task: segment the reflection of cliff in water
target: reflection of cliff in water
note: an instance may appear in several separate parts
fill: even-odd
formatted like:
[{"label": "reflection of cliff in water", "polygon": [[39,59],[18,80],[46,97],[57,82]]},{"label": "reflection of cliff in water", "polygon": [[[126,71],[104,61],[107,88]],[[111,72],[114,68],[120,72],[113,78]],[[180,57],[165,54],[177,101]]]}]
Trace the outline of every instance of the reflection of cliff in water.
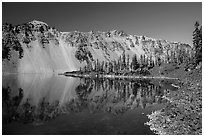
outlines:
[{"label": "reflection of cliff in water", "polygon": [[[50,119],[54,118],[60,114],[65,113],[76,113],[88,109],[90,113],[96,113],[105,112],[110,113],[115,115],[122,114],[127,111],[132,109],[136,109],[139,107],[144,109],[149,106],[164,102],[165,102],[162,98],[163,94],[163,90],[159,86],[155,86],[147,81],[122,81],[103,79],[82,79],[65,77],[51,76],[42,77],[38,76],[28,76],[15,76],[14,80],[10,80],[13,78],[4,78],[3,83],[2,99],[3,107],[3,123],[7,123],[12,121],[31,122],[35,122],[46,121]],[[12,84],[8,81],[13,82]]]},{"label": "reflection of cliff in water", "polygon": [[[57,116],[60,112],[59,106],[60,107],[66,102],[68,102],[77,97],[75,91],[75,87],[78,86],[79,79],[69,78],[50,75],[38,75],[26,74],[24,75],[15,75],[3,76],[3,90],[2,95],[5,98],[2,100],[3,106],[3,118],[5,122],[13,120],[19,120],[25,122],[46,120]],[[18,103],[16,100],[18,97]]]}]

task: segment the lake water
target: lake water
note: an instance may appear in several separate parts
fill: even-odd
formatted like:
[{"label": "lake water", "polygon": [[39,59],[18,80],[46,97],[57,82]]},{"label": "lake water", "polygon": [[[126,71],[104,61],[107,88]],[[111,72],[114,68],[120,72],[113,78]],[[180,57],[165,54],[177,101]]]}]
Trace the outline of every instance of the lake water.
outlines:
[{"label": "lake water", "polygon": [[2,133],[5,134],[78,134],[76,135],[85,134],[95,134],[99,135],[112,134],[134,134],[139,135],[154,134],[144,123],[148,121],[147,114],[151,114],[151,112],[165,107],[166,101],[162,97],[166,88],[172,88],[171,86],[163,84],[157,81],[145,81],[139,80],[133,81],[123,80],[83,79],[63,76],[47,75],[21,74],[23,75],[11,75],[3,76],[2,85]]}]

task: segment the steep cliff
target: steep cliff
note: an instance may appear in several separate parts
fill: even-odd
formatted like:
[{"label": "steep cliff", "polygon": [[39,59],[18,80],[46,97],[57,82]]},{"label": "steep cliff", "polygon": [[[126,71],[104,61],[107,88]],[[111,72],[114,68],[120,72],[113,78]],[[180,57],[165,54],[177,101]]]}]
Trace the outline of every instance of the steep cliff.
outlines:
[{"label": "steep cliff", "polygon": [[13,26],[10,24],[3,24],[2,43],[2,58],[3,72],[6,73],[59,73],[61,72],[78,70],[82,67],[88,63],[91,63],[97,60],[102,61],[111,61],[116,60],[124,53],[130,57],[130,60],[136,54],[138,58],[142,55],[144,55],[148,58],[154,59],[159,56],[163,61],[167,61],[170,56],[179,54],[179,52],[184,52],[191,57],[191,47],[190,45],[178,42],[169,42],[165,40],[159,40],[143,36],[129,35],[122,31],[115,30],[106,32],[92,32],[94,31],[86,32],[80,32],[76,31],[72,32],[61,32],[52,27],[48,26],[46,23],[34,20],[34,21],[19,25]]}]

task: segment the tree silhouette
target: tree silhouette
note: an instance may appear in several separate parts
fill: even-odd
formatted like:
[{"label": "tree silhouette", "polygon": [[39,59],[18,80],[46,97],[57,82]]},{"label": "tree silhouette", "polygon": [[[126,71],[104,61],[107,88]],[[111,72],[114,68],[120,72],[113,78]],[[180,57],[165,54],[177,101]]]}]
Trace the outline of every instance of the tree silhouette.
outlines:
[{"label": "tree silhouette", "polygon": [[198,21],[197,20],[194,26],[195,28],[193,32],[193,44],[195,52],[195,63],[197,64],[202,61],[202,27],[199,28],[199,26],[200,26]]},{"label": "tree silhouette", "polygon": [[130,68],[130,57],[128,53],[127,58],[126,68],[129,72]]},{"label": "tree silhouette", "polygon": [[140,66],[140,64],[138,63],[136,54],[135,54],[132,59],[132,61],[131,65],[133,70],[135,70],[139,68]]},{"label": "tree silhouette", "polygon": [[126,67],[126,58],[125,51],[122,55],[122,59],[121,70],[124,70]]}]

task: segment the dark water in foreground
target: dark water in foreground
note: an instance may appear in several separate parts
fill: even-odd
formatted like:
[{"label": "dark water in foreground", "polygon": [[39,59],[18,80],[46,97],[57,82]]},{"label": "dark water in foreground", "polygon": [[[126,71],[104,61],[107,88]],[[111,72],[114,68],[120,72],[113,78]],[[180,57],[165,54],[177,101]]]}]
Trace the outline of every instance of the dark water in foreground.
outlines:
[{"label": "dark water in foreground", "polygon": [[2,99],[2,133],[5,134],[79,134],[99,134],[97,135],[112,134],[154,134],[144,123],[148,121],[147,114],[149,114],[153,111],[163,108],[166,102],[162,97],[166,88],[173,88],[167,84],[161,84],[160,82],[144,81],[127,81],[129,80],[122,81],[120,80],[82,79],[62,76],[36,75],[27,74],[25,75],[13,75],[3,76]]}]

